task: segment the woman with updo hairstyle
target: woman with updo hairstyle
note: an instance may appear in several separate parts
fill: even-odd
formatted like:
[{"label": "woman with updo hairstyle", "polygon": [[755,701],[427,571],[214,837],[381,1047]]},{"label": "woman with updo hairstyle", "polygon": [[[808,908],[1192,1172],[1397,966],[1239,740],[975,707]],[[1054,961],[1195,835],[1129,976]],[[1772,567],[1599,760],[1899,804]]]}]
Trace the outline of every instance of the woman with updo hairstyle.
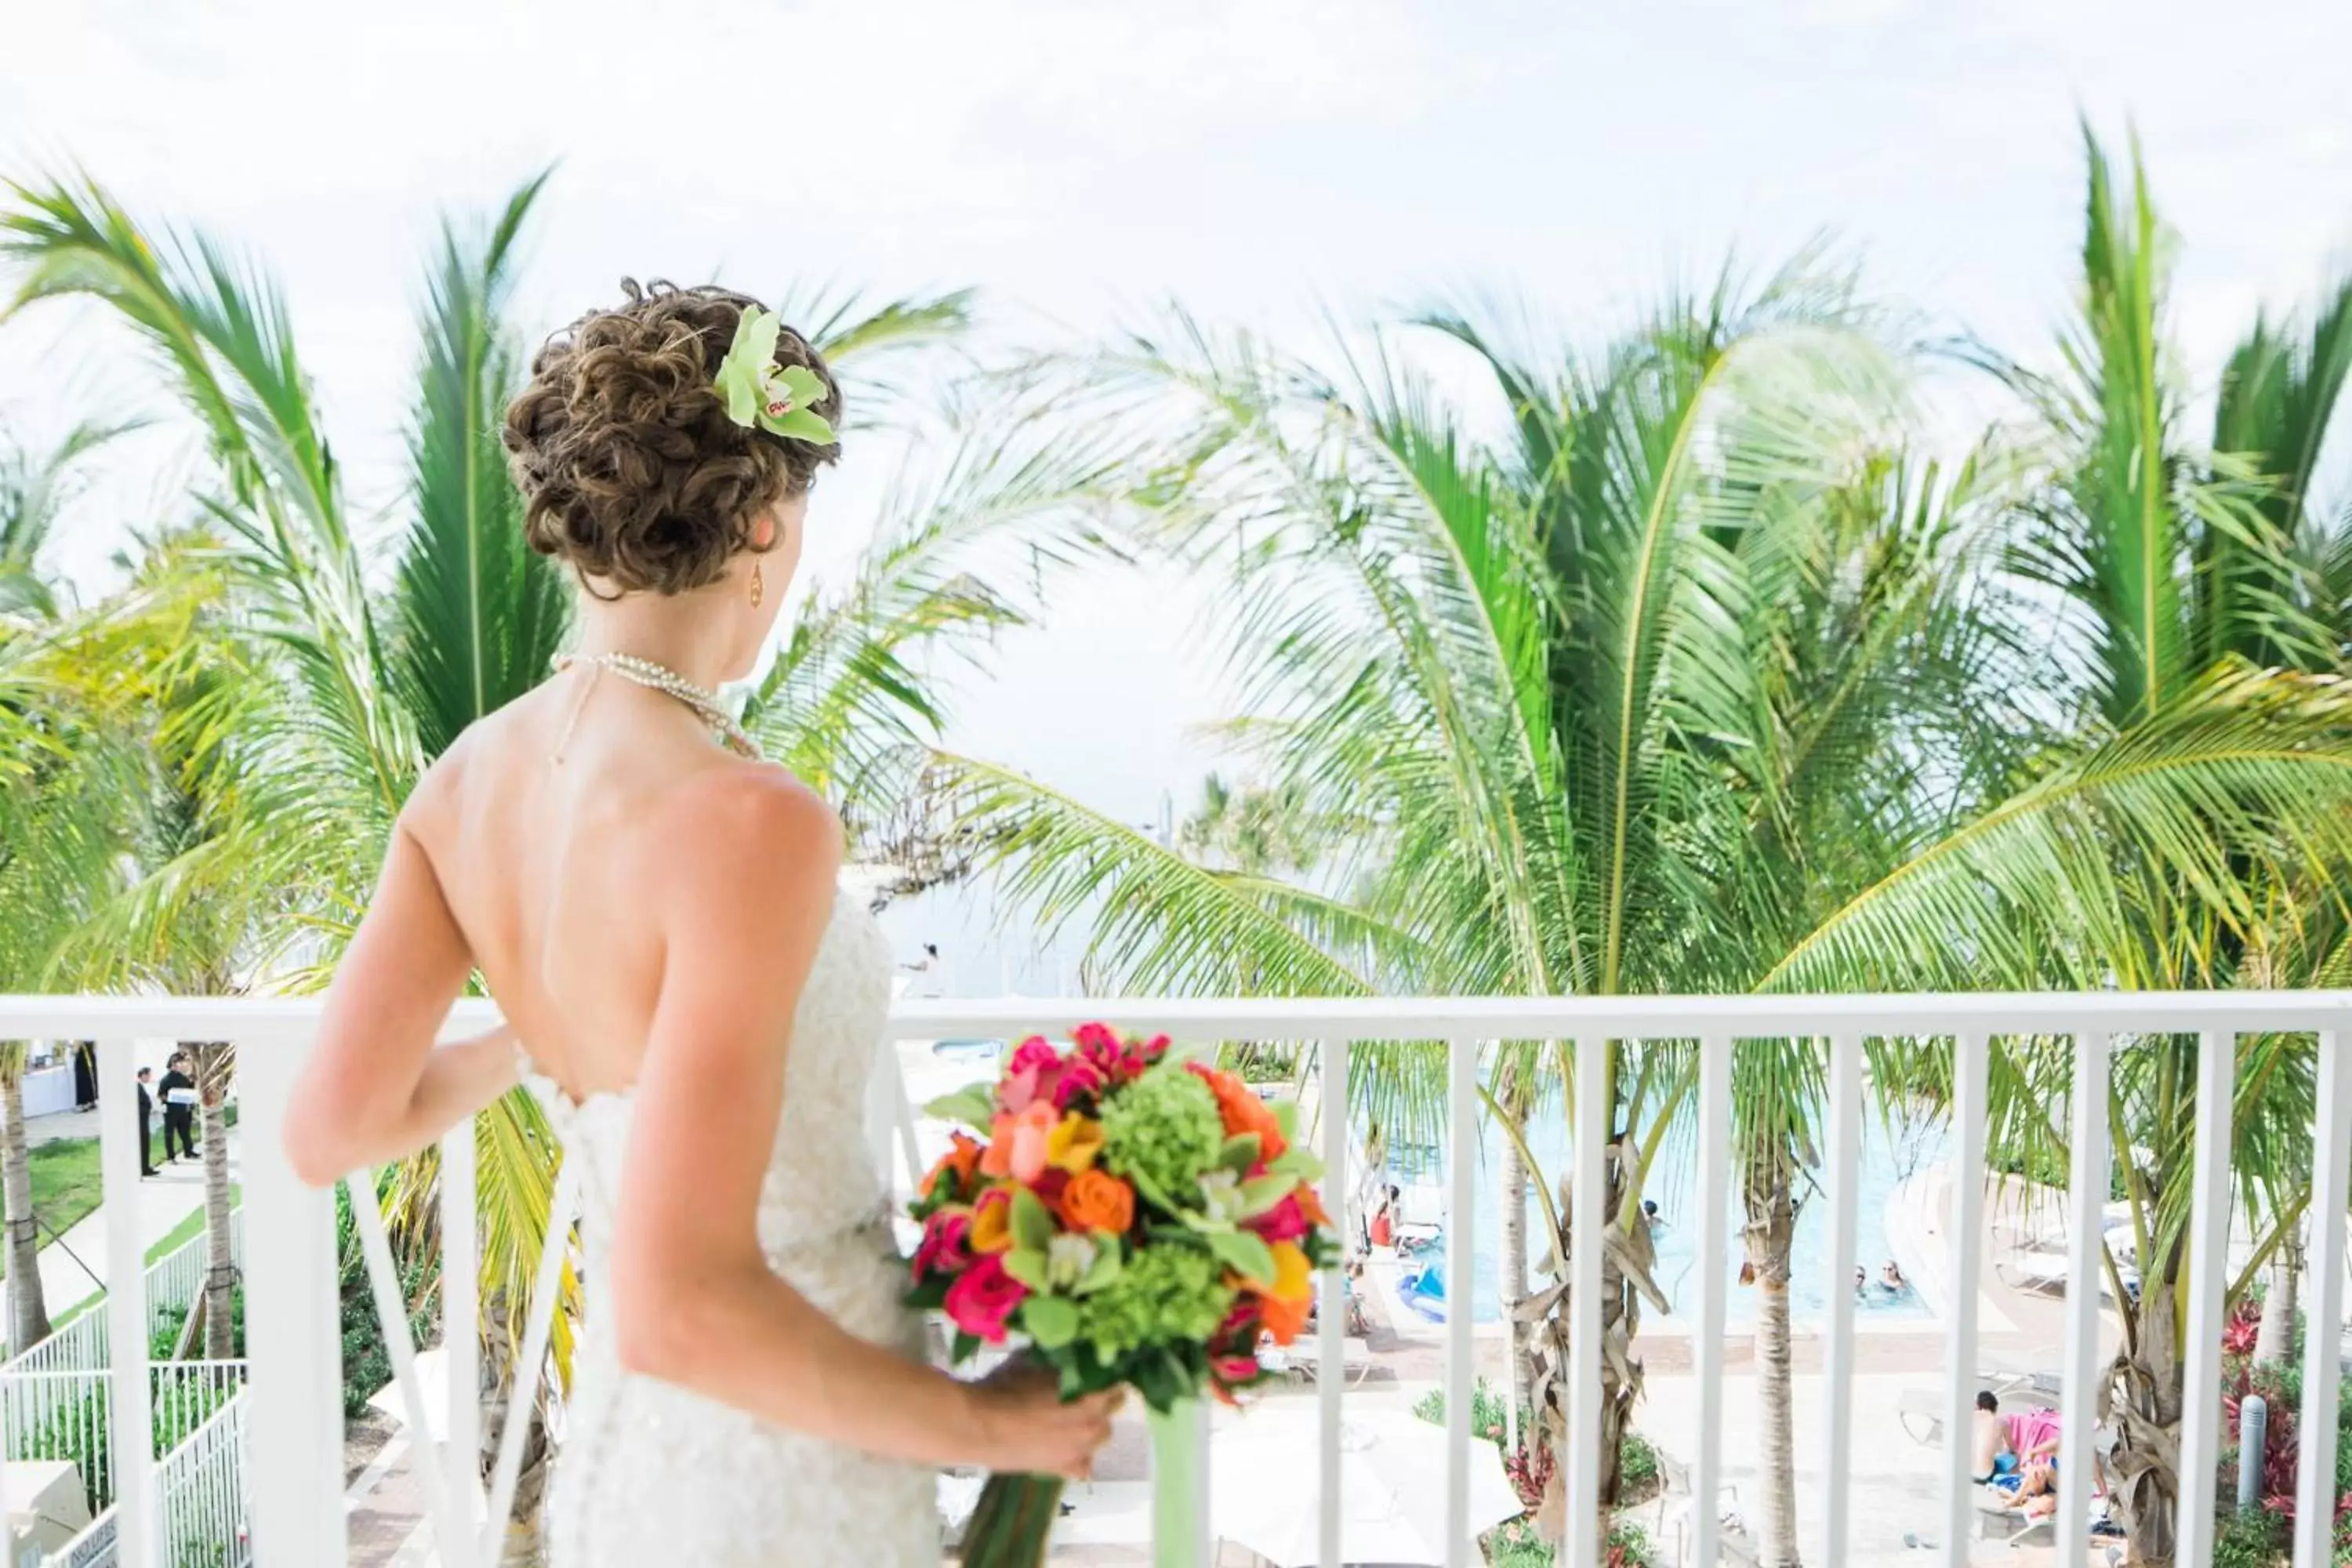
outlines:
[{"label": "woman with updo hairstyle", "polygon": [[[298,1173],[318,1185],[421,1150],[520,1082],[542,1101],[577,1184],[585,1307],[546,1526],[549,1568],[938,1563],[935,1470],[950,1466],[1083,1476],[1109,1431],[1112,1398],[1062,1403],[1051,1380],[1021,1371],[966,1384],[928,1365],[865,1130],[866,1101],[891,990],[891,951],[860,902],[837,891],[843,830],[824,800],[759,752],[719,690],[748,676],[769,644],[797,564],[816,470],[836,460],[843,395],[817,349],[749,297],[719,289],[625,284],[623,303],[586,313],[546,342],[507,414],[503,434],[530,546],[566,565],[580,585],[576,647],[548,682],[470,728],[420,779],[395,823],[376,892],[337,971],[282,1140]],[[487,1036],[436,1047],[449,1006],[478,971],[506,1021]]]}]

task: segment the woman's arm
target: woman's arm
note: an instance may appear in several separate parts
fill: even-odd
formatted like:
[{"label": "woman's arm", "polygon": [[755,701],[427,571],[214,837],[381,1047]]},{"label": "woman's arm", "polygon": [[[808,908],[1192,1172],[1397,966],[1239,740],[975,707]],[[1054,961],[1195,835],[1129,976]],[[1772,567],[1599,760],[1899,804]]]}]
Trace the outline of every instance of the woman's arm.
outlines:
[{"label": "woman's arm", "polygon": [[396,823],[374,897],[337,970],[328,994],[316,1048],[296,1089],[282,1137],[296,1174],[313,1185],[328,1185],[351,1172],[413,1152],[495,1100],[518,1080],[513,1037],[505,1027],[437,1050],[434,1041],[473,967],[472,957],[426,856],[404,822]]},{"label": "woman's arm", "polygon": [[647,899],[662,919],[665,953],[661,989],[637,1085],[610,1278],[620,1352],[625,1365],[828,1441],[919,1464],[992,1463],[1003,1469],[1081,1470],[1109,1426],[1107,1400],[1061,1406],[1048,1382],[972,1386],[845,1331],[769,1268],[756,1232],[759,1205],[780,1119],[792,1018],[834,907],[840,850],[838,826],[824,804],[782,774],[730,772],[695,784],[650,836],[660,842],[659,890]]}]

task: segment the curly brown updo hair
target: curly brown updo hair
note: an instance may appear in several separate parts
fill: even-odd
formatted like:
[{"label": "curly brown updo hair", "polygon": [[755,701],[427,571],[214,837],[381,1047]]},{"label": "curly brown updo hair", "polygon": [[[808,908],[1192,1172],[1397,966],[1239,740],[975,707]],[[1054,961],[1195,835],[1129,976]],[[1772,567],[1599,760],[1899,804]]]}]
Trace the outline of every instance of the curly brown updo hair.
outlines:
[{"label": "curly brown updo hair", "polygon": [[[744,310],[759,301],[726,289],[623,280],[626,304],[587,313],[551,338],[531,364],[531,380],[508,408],[503,434],[512,475],[526,501],[524,529],[530,546],[622,593],[684,593],[718,582],[733,554],[753,547],[753,521],[769,505],[808,490],[819,466],[835,461],[840,449],[735,425],[712,384]],[[812,411],[837,424],[842,395],[820,354],[789,326],[778,334],[776,362],[808,367],[825,388]]]}]

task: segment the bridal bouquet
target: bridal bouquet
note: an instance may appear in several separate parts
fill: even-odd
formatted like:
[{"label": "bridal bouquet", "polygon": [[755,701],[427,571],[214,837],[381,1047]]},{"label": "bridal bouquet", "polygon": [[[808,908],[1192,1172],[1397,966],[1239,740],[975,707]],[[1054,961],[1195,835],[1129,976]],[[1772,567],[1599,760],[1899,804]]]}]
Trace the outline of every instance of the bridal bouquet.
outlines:
[{"label": "bridal bouquet", "polygon": [[[1306,1149],[1293,1146],[1292,1106],[1270,1108],[1234,1076],[1171,1053],[1164,1037],[1139,1043],[1092,1024],[1079,1028],[1066,1052],[1036,1037],[1018,1047],[993,1089],[979,1085],[929,1106],[930,1114],[970,1125],[926,1176],[910,1211],[924,1229],[912,1263],[912,1305],[943,1312],[955,1330],[954,1360],[1010,1344],[1056,1373],[1066,1399],[1125,1384],[1136,1388],[1155,1415],[1155,1451],[1181,1463],[1160,1442],[1173,1415],[1203,1394],[1225,1400],[1261,1378],[1260,1342],[1289,1343],[1307,1322],[1315,1272],[1337,1258],[1338,1241],[1312,1184],[1321,1168]],[[986,1485],[964,1537],[965,1568],[1032,1568],[1042,1562],[1062,1482],[1038,1476],[993,1476]]]}]

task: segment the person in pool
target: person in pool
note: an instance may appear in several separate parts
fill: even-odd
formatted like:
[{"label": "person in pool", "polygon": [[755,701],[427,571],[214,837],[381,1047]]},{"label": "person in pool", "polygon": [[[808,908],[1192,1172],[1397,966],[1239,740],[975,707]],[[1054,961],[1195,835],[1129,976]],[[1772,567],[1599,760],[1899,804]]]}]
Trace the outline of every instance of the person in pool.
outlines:
[{"label": "person in pool", "polygon": [[1907,1280],[1894,1259],[1889,1258],[1884,1265],[1881,1273],[1880,1283],[1889,1293],[1899,1293],[1907,1288]]},{"label": "person in pool", "polygon": [[1644,1199],[1642,1205],[1644,1221],[1648,1228],[1654,1233],[1665,1227],[1658,1205],[1655,1200]]},{"label": "person in pool", "polygon": [[1869,1283],[1864,1269],[1857,1266],[1854,1271],[1853,1289],[1857,1300],[1866,1300],[1869,1297]]}]

